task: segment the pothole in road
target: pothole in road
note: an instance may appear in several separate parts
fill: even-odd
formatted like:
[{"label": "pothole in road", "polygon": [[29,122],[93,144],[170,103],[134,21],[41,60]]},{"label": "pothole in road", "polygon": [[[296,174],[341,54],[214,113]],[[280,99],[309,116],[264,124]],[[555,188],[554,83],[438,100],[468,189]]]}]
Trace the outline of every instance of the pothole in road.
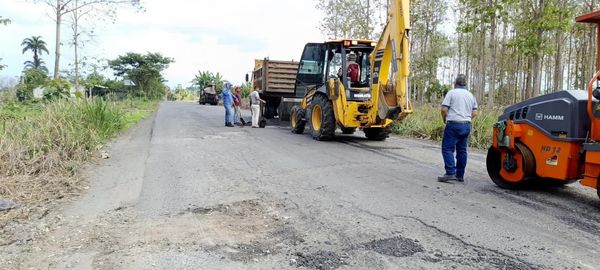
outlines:
[{"label": "pothole in road", "polygon": [[184,211],[179,214],[184,214],[187,212],[200,215],[207,215],[217,213],[223,214],[234,215],[238,216],[243,215],[247,216],[263,212],[265,211],[258,201],[259,200],[242,200],[244,201],[235,202],[231,204],[221,204],[209,207],[189,207]]},{"label": "pothole in road", "polygon": [[404,257],[411,256],[417,253],[424,251],[423,247],[418,242],[418,241],[402,237],[403,236],[395,236],[395,237],[384,239],[371,241],[362,245],[365,249],[374,251],[380,254],[389,256],[400,257]]},{"label": "pothole in road", "polygon": [[[278,253],[284,247],[292,246],[304,241],[298,233],[290,224],[289,217],[281,214],[285,209],[285,203],[267,202],[256,199],[236,202],[229,204],[221,204],[209,207],[191,207],[180,214],[180,219],[190,219],[195,222],[194,231],[200,231],[205,239],[196,242],[204,246],[209,250],[222,252],[233,260],[246,262],[254,261],[258,258]],[[198,234],[189,237],[198,239]]]},{"label": "pothole in road", "polygon": [[298,267],[304,267],[321,270],[325,270],[334,269],[347,264],[345,260],[346,258],[340,256],[334,252],[330,251],[319,251],[314,253],[309,254],[305,254],[300,252],[296,253],[297,259],[295,261],[291,261]]}]

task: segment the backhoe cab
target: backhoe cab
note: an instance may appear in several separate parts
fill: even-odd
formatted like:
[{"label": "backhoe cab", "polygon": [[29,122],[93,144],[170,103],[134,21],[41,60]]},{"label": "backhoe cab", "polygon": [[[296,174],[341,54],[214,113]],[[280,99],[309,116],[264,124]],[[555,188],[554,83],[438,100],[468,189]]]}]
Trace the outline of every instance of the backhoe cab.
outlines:
[{"label": "backhoe cab", "polygon": [[408,65],[409,61],[408,44],[409,19],[408,0],[394,0],[391,4],[390,18],[378,42],[367,40],[336,40],[323,43],[307,43],[304,49],[297,72],[295,90],[296,96],[304,96],[301,103],[292,108],[290,119],[293,133],[302,134],[307,124],[312,137],[317,140],[331,140],[338,126],[345,134],[353,134],[357,128],[362,129],[368,139],[375,140],[385,140],[390,132],[391,125],[394,120],[400,120],[413,111],[406,93],[406,81],[409,74]]}]

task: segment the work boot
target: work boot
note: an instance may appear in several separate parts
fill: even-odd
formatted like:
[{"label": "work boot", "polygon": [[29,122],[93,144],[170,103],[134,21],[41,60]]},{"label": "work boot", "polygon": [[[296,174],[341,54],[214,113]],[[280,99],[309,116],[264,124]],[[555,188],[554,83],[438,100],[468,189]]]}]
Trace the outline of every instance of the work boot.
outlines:
[{"label": "work boot", "polygon": [[230,123],[227,123],[226,126],[229,127],[234,127],[234,125]]},{"label": "work boot", "polygon": [[444,175],[437,178],[438,180],[438,182],[447,182],[455,180],[457,180],[456,176],[454,175],[444,174]]},{"label": "work boot", "polygon": [[456,177],[456,181],[459,182],[464,182],[464,177]]}]

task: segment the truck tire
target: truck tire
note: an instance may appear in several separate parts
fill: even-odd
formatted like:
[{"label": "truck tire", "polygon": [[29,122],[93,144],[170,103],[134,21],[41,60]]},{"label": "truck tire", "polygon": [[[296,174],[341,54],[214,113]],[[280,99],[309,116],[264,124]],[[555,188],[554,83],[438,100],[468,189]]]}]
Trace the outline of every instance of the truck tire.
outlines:
[{"label": "truck tire", "polygon": [[363,131],[364,132],[367,139],[377,141],[383,141],[388,137],[391,132],[391,128],[389,127],[385,127],[387,128],[364,128]]},{"label": "truck tire", "polygon": [[300,106],[296,105],[292,107],[291,112],[290,120],[292,129],[292,133],[298,134],[302,134],[304,131],[306,122],[305,117],[305,112]]},{"label": "truck tire", "polygon": [[356,129],[357,128],[351,127],[341,127],[342,133],[345,134],[346,134],[350,135],[355,133]]},{"label": "truck tire", "polygon": [[281,98],[279,97],[264,97],[266,104],[264,104],[264,108],[263,115],[266,119],[271,119],[276,118],[274,117],[278,115],[278,109],[280,105]]},{"label": "truck tire", "polygon": [[325,96],[320,94],[314,96],[308,109],[307,114],[307,122],[309,123],[310,131],[311,135],[315,140],[324,141],[330,140],[334,138],[336,126],[334,113],[332,104],[330,100]]}]

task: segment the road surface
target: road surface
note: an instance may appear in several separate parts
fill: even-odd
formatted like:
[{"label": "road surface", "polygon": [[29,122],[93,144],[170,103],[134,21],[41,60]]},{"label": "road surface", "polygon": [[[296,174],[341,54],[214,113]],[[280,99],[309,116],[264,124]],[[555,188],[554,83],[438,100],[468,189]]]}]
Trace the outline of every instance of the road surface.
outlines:
[{"label": "road surface", "polygon": [[508,191],[497,188],[487,177],[484,153],[470,153],[465,183],[439,184],[435,178],[444,172],[438,144],[393,136],[384,142],[366,141],[360,132],[350,136],[341,135],[333,142],[313,141],[309,135],[294,135],[287,127],[269,126],[264,129],[224,127],[222,107],[186,103],[164,102],[157,113],[114,142],[109,149],[110,159],[97,161],[85,171],[90,185],[83,195],[17,234],[13,242],[0,248],[0,264],[10,269],[529,269],[600,269],[600,203],[594,191],[574,184],[562,188],[526,191]]}]

